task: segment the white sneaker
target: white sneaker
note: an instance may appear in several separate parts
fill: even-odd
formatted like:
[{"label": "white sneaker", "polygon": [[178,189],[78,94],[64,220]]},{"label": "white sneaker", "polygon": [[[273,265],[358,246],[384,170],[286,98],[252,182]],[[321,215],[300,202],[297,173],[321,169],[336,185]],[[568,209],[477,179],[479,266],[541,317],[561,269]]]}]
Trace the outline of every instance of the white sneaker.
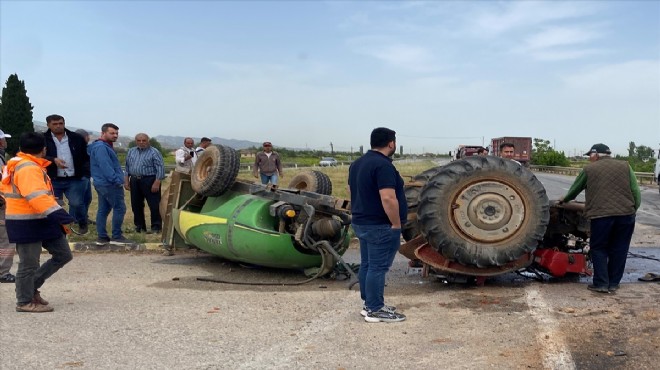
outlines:
[{"label": "white sneaker", "polygon": [[[392,306],[384,305],[380,310],[391,313],[395,313],[396,309],[396,307]],[[363,305],[363,307],[360,313],[363,317],[366,317],[368,312],[366,305]]]},{"label": "white sneaker", "polygon": [[364,318],[366,322],[376,323],[379,322],[400,322],[405,320],[406,316],[400,313],[393,313],[385,311],[381,309],[377,311],[369,312],[367,314]]}]

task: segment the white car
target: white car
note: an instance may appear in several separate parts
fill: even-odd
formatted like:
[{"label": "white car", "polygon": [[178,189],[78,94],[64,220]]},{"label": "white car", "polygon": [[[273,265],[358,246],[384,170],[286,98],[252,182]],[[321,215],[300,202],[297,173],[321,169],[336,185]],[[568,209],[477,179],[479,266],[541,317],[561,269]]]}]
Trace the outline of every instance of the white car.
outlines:
[{"label": "white car", "polygon": [[337,166],[338,163],[336,159],[331,157],[323,157],[319,163],[319,166],[323,167],[336,166]]}]

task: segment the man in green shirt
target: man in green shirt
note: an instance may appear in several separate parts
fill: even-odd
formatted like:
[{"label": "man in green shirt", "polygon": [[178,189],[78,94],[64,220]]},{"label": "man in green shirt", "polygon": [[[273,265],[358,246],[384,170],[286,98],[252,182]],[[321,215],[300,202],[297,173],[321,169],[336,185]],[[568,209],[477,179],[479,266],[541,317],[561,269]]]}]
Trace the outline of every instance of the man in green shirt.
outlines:
[{"label": "man in green shirt", "polygon": [[617,290],[624,271],[629,247],[635,224],[635,214],[641,203],[641,195],[635,174],[627,162],[613,159],[609,147],[604,144],[596,144],[584,155],[589,156],[590,162],[578,176],[566,195],[560,200],[560,204],[572,200],[583,190],[586,190],[585,216],[590,220],[591,226],[590,244],[591,248],[591,258],[594,268],[593,283],[588,286],[589,290],[601,293],[609,293]]}]

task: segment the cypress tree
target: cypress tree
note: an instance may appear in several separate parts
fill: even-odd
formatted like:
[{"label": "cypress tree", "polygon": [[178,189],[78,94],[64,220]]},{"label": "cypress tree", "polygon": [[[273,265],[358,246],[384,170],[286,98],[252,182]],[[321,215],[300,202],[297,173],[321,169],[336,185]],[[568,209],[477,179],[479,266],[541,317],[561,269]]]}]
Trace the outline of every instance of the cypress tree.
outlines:
[{"label": "cypress tree", "polygon": [[0,99],[0,129],[13,137],[7,139],[8,146],[7,151],[9,154],[13,155],[18,151],[20,135],[24,132],[34,132],[32,105],[30,103],[25,86],[24,81],[19,80],[17,74],[12,74],[8,78]]}]

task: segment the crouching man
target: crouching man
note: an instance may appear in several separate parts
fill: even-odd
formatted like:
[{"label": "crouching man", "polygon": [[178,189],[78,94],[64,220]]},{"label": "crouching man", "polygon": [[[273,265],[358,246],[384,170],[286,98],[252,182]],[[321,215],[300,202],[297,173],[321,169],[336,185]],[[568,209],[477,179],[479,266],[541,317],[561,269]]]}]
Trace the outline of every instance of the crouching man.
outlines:
[{"label": "crouching man", "polygon": [[[65,235],[63,226],[76,221],[57,202],[54,196],[51,182],[45,170],[52,163],[45,159],[46,148],[44,136],[40,133],[26,132],[21,135],[19,143],[20,147],[16,157],[9,160],[3,173],[0,189],[6,198],[6,227],[9,241],[16,244],[16,251],[20,258],[16,278],[16,291],[17,303],[16,312],[50,312],[54,309],[40,295],[38,290],[46,280],[72,259],[72,254]],[[39,265],[42,246],[52,257],[41,266]]]}]

